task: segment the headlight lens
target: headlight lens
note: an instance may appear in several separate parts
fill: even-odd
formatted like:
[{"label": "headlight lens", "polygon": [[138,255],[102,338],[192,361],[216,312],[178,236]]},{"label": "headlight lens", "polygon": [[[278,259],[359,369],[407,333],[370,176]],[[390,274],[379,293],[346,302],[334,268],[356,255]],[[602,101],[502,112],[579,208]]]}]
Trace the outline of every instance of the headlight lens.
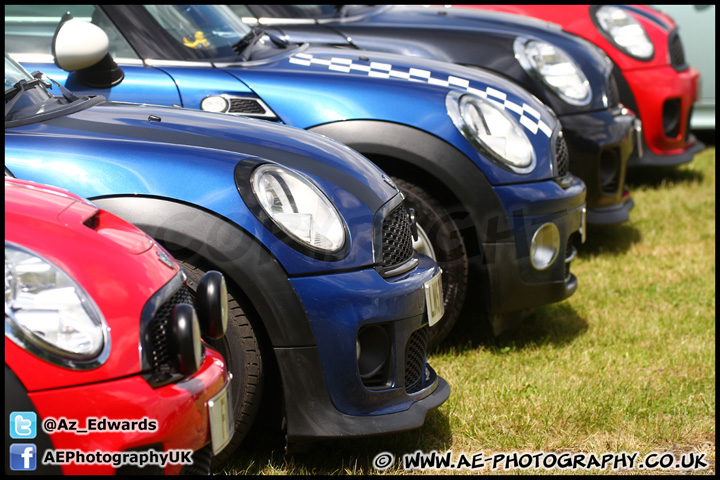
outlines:
[{"label": "headlight lens", "polygon": [[446,98],[446,108],[455,125],[467,140],[482,152],[486,154],[497,164],[516,173],[528,173],[535,168],[535,157],[532,145],[519,122],[511,116],[502,108],[490,100],[486,100],[471,94],[462,94],[456,91],[451,91]]},{"label": "headlight lens", "polygon": [[523,68],[534,77],[539,79],[556,94],[566,102],[578,106],[587,105],[591,99],[591,91],[589,82],[582,71],[566,52],[558,47],[546,42],[519,37],[515,40],[514,49],[516,58]]},{"label": "headlight lens", "polygon": [[264,164],[255,169],[251,179],[253,191],[263,209],[282,230],[295,240],[314,250],[326,253],[338,252],[345,246],[346,226],[339,213],[325,195],[305,177],[291,170],[275,165]]},{"label": "headlight lens", "polygon": [[614,43],[622,50],[629,55],[640,59],[647,60],[653,57],[654,53],[654,47],[642,25],[631,15],[623,9],[618,7],[605,5],[598,8],[595,12],[595,16],[600,29],[611,38]]},{"label": "headlight lens", "polygon": [[54,363],[73,368],[91,368],[97,366],[101,356],[106,357],[109,343],[105,321],[90,297],[69,275],[47,260],[26,249],[6,242],[5,247],[5,297],[6,335],[10,321],[10,335],[16,342],[38,356]]}]

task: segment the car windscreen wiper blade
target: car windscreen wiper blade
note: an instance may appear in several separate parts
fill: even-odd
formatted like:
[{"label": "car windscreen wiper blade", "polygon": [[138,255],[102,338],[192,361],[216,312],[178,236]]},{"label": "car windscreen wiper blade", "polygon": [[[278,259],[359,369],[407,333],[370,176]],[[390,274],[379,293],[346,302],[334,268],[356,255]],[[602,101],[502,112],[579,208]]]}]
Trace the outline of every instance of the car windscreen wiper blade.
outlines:
[{"label": "car windscreen wiper blade", "polygon": [[263,27],[257,26],[253,26],[250,31],[242,38],[239,41],[232,45],[233,50],[241,56],[241,60],[245,61],[249,56],[250,51],[253,45],[261,38],[264,33]]},{"label": "car windscreen wiper blade", "polygon": [[252,27],[251,31],[247,33],[244,37],[234,44],[232,46],[233,50],[240,55],[241,61],[247,61],[250,57],[253,48],[263,36],[267,36],[273,43],[275,45],[281,48],[287,48],[287,42],[273,34],[265,31],[262,26],[257,25]]},{"label": "car windscreen wiper blade", "polygon": [[25,91],[38,85],[42,80],[37,78],[29,81],[25,79],[22,79],[17,82],[11,87],[5,91],[5,99],[6,103],[5,108],[5,119],[8,115],[12,110],[17,101],[21,99],[25,92]]}]

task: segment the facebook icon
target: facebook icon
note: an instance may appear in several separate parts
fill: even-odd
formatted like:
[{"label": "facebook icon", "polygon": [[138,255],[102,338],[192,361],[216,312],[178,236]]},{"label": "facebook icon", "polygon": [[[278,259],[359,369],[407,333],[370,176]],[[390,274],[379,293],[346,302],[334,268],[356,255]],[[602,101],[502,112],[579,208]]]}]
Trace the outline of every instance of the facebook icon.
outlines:
[{"label": "facebook icon", "polygon": [[10,444],[10,469],[14,471],[32,471],[36,469],[36,444]]}]

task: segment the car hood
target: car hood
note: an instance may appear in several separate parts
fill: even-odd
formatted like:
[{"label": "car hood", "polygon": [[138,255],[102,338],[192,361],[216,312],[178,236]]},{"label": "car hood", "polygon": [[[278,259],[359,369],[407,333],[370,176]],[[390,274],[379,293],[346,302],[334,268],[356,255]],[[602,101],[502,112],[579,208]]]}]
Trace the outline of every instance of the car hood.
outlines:
[{"label": "car hood", "polygon": [[[64,142],[76,145],[75,151],[82,152],[84,143],[108,140],[119,141],[114,147],[128,152],[148,146],[166,148],[170,151],[183,152],[190,158],[202,159],[204,151],[219,162],[217,170],[232,172],[238,161],[250,157],[260,157],[298,170],[348,191],[359,199],[374,212],[396,194],[397,190],[387,182],[382,171],[364,157],[340,143],[314,133],[265,121],[186,109],[112,102],[102,102],[90,108],[36,123],[30,123],[17,129],[6,129],[6,133],[14,132],[38,135],[61,134]],[[94,182],[87,190],[77,193],[89,198],[116,193],[111,187],[104,189],[101,182]],[[147,185],[144,190],[136,193],[159,194]]]},{"label": "car hood", "polygon": [[[393,122],[412,126],[443,138],[475,159],[479,155],[458,133],[447,114],[445,103],[446,95],[452,90],[470,93],[492,100],[520,122],[526,130],[539,158],[549,155],[550,138],[560,125],[553,113],[538,99],[523,88],[490,72],[435,60],[384,53],[306,46],[289,55],[279,56],[253,63],[253,68],[245,68],[240,64],[215,64],[244,82],[257,94],[288,124],[305,128],[337,121],[368,119]],[[492,172],[486,172],[493,182],[516,181],[516,175],[494,178]]]}]

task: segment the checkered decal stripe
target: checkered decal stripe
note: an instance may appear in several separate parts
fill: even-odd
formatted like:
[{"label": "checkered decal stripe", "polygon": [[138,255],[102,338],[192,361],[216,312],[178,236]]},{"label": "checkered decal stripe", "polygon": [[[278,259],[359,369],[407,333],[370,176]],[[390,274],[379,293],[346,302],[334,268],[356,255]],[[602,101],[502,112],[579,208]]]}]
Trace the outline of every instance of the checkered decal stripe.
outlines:
[{"label": "checkered decal stripe", "polygon": [[445,80],[432,77],[431,71],[411,67],[407,72],[394,69],[391,64],[377,62],[363,63],[354,63],[353,59],[336,57],[326,58],[317,58],[310,54],[298,53],[288,60],[293,64],[304,66],[318,65],[327,67],[330,71],[336,71],[345,73],[358,72],[364,73],[371,77],[384,78],[395,78],[409,81],[420,82],[447,87],[453,87],[462,89],[467,92],[493,101],[507,110],[511,111],[518,115],[520,124],[535,135],[539,131],[550,138],[553,130],[540,119],[540,113],[526,104],[519,105],[507,99],[507,94],[487,85],[484,90],[472,87],[469,80],[449,75]]}]

